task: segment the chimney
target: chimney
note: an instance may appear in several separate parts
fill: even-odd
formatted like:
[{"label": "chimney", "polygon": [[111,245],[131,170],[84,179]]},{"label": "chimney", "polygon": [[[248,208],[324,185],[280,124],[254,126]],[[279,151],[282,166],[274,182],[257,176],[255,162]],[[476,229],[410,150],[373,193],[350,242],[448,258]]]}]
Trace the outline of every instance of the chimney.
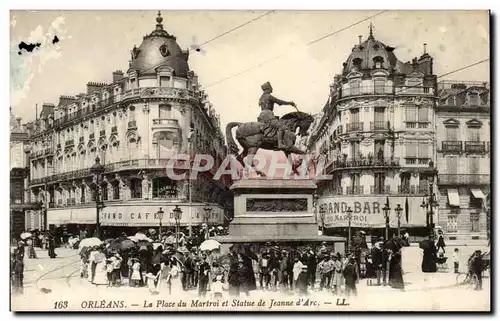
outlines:
[{"label": "chimney", "polygon": [[121,70],[117,70],[112,73],[113,79],[113,83],[116,83],[123,79],[123,72]]},{"label": "chimney", "polygon": [[91,94],[92,92],[100,90],[101,88],[106,86],[106,84],[102,83],[93,82],[89,82],[88,84],[87,82],[87,94]]},{"label": "chimney", "polygon": [[[54,104],[49,103],[45,103],[42,105],[41,118],[47,118],[49,114],[50,115],[54,113],[55,106],[54,105]],[[66,96],[62,96],[60,97],[64,97]],[[61,101],[60,102],[61,104]]]},{"label": "chimney", "polygon": [[426,49],[427,43],[424,43],[423,46],[423,54],[426,55],[427,54]]},{"label": "chimney", "polygon": [[362,35],[358,35],[359,43],[360,47],[362,43]]}]

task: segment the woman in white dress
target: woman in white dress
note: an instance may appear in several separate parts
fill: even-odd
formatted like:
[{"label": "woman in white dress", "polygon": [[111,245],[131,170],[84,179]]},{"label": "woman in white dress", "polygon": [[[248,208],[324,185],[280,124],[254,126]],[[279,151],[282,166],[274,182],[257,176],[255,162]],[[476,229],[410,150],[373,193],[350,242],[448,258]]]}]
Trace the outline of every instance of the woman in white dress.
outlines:
[{"label": "woman in white dress", "polygon": [[102,285],[108,285],[107,268],[106,260],[104,259],[99,259],[98,257],[98,262],[97,262],[94,280],[94,284],[97,286]]},{"label": "woman in white dress", "polygon": [[169,274],[170,292],[170,294],[176,295],[180,295],[183,291],[181,279],[181,269],[180,264],[177,259],[173,258],[172,258],[171,262],[171,266]]},{"label": "woman in white dress", "polygon": [[160,274],[159,279],[157,285],[157,291],[158,291],[163,294],[170,294],[170,283],[168,282],[170,270],[170,266],[168,263],[162,262],[160,266]]},{"label": "woman in white dress", "polygon": [[131,282],[130,286],[135,287],[140,285],[141,276],[140,272],[140,268],[141,264],[140,264],[138,259],[136,258],[132,258],[132,265],[131,269],[132,271],[130,280]]}]

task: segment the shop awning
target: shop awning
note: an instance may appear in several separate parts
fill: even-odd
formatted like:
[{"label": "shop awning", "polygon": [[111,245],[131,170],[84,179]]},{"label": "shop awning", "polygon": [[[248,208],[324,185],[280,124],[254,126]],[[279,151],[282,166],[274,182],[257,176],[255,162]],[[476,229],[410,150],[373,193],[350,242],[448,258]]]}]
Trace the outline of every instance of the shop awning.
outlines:
[{"label": "shop awning", "polygon": [[449,189],[447,190],[448,196],[448,202],[450,206],[454,206],[459,207],[460,203],[459,198],[459,194],[457,189]]},{"label": "shop awning", "polygon": [[485,196],[481,190],[477,188],[471,188],[470,190],[473,195],[476,199],[485,199]]}]

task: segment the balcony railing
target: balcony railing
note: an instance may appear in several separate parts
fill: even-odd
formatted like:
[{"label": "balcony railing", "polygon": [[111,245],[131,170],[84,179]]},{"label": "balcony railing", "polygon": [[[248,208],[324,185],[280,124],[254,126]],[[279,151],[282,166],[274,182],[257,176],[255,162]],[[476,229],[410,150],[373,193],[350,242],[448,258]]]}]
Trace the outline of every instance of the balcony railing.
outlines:
[{"label": "balcony railing", "polygon": [[390,187],[389,185],[383,186],[377,186],[371,185],[370,188],[370,194],[389,194],[390,192]]},{"label": "balcony railing", "polygon": [[410,194],[414,195],[423,194],[428,194],[428,186],[421,185],[417,185],[405,186],[402,185],[398,186],[398,193],[401,194]]},{"label": "balcony railing", "polygon": [[434,87],[430,86],[421,86],[423,85],[415,86],[410,85],[408,86],[397,86],[394,93],[397,95],[416,94],[423,94],[434,95],[435,91]]},{"label": "balcony railing", "polygon": [[346,168],[363,167],[399,167],[400,165],[399,158],[381,158],[375,157],[371,158],[367,157],[362,157],[342,160],[335,160],[333,163],[334,169]]},{"label": "balcony railing", "polygon": [[491,184],[491,176],[488,174],[439,174],[438,179],[440,185],[487,185]]},{"label": "balcony railing", "polygon": [[65,145],[66,147],[73,146],[74,146],[74,140],[72,139],[67,141],[66,140]]},{"label": "balcony railing", "polygon": [[364,126],[363,122],[352,122],[347,124],[346,125],[346,130],[349,134],[349,132],[355,132],[361,131],[365,130],[363,128]]},{"label": "balcony railing", "polygon": [[428,194],[429,192],[429,185],[427,184],[421,184],[419,185],[418,186],[418,194]]},{"label": "balcony railing", "polygon": [[137,129],[137,123],[134,119],[134,121],[129,121],[128,124],[128,129]]},{"label": "balcony railing", "polygon": [[461,152],[462,150],[462,141],[443,141],[442,144],[442,151],[445,152]]},{"label": "balcony railing", "polygon": [[76,203],[76,202],[75,198],[68,198],[67,201],[67,205],[75,205]]},{"label": "balcony railing", "polygon": [[370,130],[373,131],[386,131],[390,129],[390,125],[388,121],[374,121],[370,122]]},{"label": "balcony railing", "polygon": [[349,186],[351,187],[346,187],[346,191],[345,194],[348,195],[360,195],[364,194],[364,187],[362,186]]},{"label": "balcony railing", "polygon": [[375,86],[371,85],[369,86],[354,86],[350,88],[343,89],[341,93],[341,98],[352,96],[367,95],[382,95],[393,94],[393,87],[389,86]]},{"label": "balcony railing", "polygon": [[465,149],[464,147],[465,152],[470,153],[483,153],[486,151],[485,146],[485,142],[483,141],[465,141]]},{"label": "balcony railing", "polygon": [[153,119],[153,125],[163,125],[169,127],[179,127],[179,124],[177,119]]}]

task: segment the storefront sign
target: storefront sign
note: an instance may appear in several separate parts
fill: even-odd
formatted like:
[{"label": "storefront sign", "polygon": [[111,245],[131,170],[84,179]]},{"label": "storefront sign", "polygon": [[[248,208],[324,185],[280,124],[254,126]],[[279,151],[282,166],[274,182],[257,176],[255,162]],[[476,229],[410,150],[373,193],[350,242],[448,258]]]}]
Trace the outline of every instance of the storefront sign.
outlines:
[{"label": "storefront sign", "polygon": [[[378,197],[357,195],[359,196],[353,197],[340,196],[334,197],[326,197],[318,199],[318,222],[321,224],[322,219],[320,213],[324,211],[324,223],[326,227],[347,227],[349,224],[348,209],[352,209],[351,218],[351,227],[357,227],[374,228],[385,227],[384,207],[386,202],[386,197]],[[415,197],[408,197],[408,221],[406,217],[406,197],[389,197],[389,206],[391,209],[389,212],[389,225],[396,228],[398,219],[395,210],[399,203],[403,210],[401,213],[400,222],[401,226],[424,226],[426,222],[425,213],[420,207],[421,198]]]},{"label": "storefront sign", "polygon": [[[161,221],[162,226],[175,226],[175,219],[173,213],[174,206],[170,205],[166,206],[162,206],[163,215],[158,214],[159,206],[145,205],[147,206],[108,206],[103,209],[100,214],[100,224],[103,226],[159,226]],[[178,206],[182,211],[180,225],[185,226],[190,223],[196,225],[205,222],[204,211],[205,205],[193,205],[191,213],[191,222],[189,222],[189,206],[183,205]],[[209,224],[222,224],[223,220],[222,209],[212,205],[212,212],[210,213]]]}]

